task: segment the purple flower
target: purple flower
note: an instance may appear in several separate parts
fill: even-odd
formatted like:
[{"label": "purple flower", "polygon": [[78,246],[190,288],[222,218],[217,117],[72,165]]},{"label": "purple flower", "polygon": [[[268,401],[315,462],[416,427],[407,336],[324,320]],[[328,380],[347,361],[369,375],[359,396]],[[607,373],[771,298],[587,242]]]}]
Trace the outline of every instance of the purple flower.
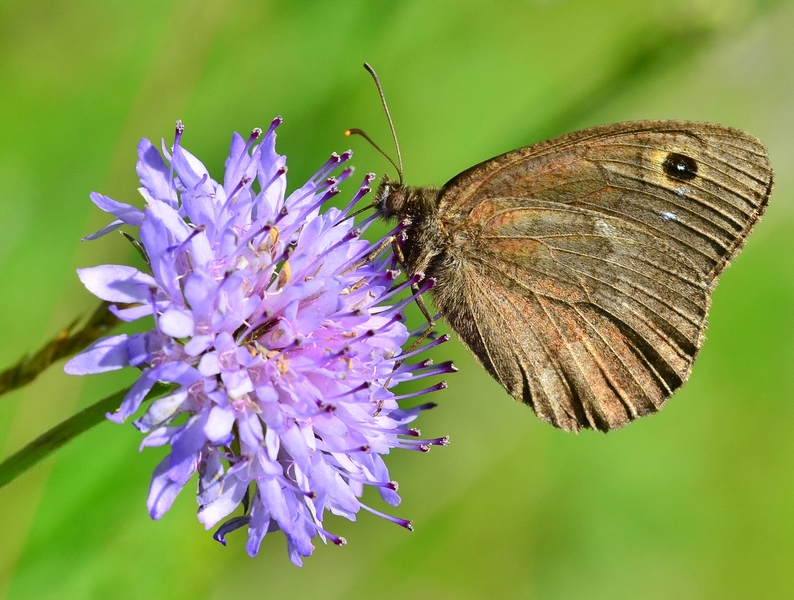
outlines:
[{"label": "purple flower", "polygon": [[[390,389],[401,382],[454,371],[452,363],[402,362],[448,338],[444,336],[409,354],[401,353],[410,336],[403,322],[402,309],[414,296],[401,293],[420,278],[398,285],[393,256],[372,257],[379,245],[358,238],[372,217],[355,229],[348,210],[368,191],[374,175],[367,175],[346,209],[319,210],[354,170],[349,167],[332,176],[352,154],[334,155],[308,182],[285,198],[287,161],[274,150],[278,118],[258,145],[262,130],[255,130],[247,140],[234,133],[223,183],[212,180],[203,164],[179,145],[183,129],[178,122],[172,153],[160,153],[146,138],[139,143],[137,169],[146,206],[144,211],[93,193],[92,202],[118,219],[87,239],[94,239],[124,224],[141,227],[137,245],[150,269],[148,274],[130,266],[104,265],[77,270],[89,291],[114,305],[111,310],[126,322],[153,316],[154,328],[144,333],[103,338],[67,363],[66,372],[79,375],[135,366],[142,372],[110,420],[121,422],[134,413],[157,381],[175,384],[167,395],[155,400],[134,424],[147,435],[141,446],[170,445],[170,452],[154,470],[147,504],[152,519],[162,518],[192,475],[198,474],[198,518],[208,529],[223,521],[214,537],[225,545],[225,534],[244,525],[248,528],[247,552],[255,556],[267,532],[284,531],[291,560],[297,565],[312,552],[314,536],[342,545],[345,541],[323,529],[325,511],[351,519],[363,508],[408,528],[411,522],[381,513],[359,501],[365,484],[377,487],[383,500],[394,507],[400,500],[381,455],[395,448],[422,450],[447,443],[447,438],[423,439],[408,425],[432,403],[402,409],[397,401],[445,387],[444,382],[398,397]],[[228,518],[241,503],[243,515]],[[427,291],[433,281],[424,281],[419,291]],[[392,306],[383,302],[401,296]]]}]

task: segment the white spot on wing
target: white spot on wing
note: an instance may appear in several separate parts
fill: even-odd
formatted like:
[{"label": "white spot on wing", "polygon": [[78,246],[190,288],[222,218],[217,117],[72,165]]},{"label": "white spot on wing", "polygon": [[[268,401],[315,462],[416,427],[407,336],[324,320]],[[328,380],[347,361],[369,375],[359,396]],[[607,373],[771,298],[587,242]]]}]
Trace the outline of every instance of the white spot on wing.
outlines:
[{"label": "white spot on wing", "polygon": [[664,220],[671,221],[678,221],[678,218],[676,214],[672,212],[663,212],[665,213],[661,213],[661,215]]},{"label": "white spot on wing", "polygon": [[614,228],[606,222],[604,220],[598,219],[595,225],[597,231],[601,234],[606,237],[612,236],[614,232]]}]

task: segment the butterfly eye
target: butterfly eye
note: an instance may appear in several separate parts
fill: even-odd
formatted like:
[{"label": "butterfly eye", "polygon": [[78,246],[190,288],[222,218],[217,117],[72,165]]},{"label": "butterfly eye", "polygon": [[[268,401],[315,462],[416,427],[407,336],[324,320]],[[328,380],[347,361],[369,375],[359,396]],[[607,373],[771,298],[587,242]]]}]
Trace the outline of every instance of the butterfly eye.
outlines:
[{"label": "butterfly eye", "polygon": [[671,178],[683,181],[690,181],[696,177],[698,170],[695,160],[688,156],[677,153],[669,153],[662,164],[663,169],[666,175]]},{"label": "butterfly eye", "polygon": [[397,216],[401,214],[403,210],[405,202],[405,196],[404,189],[400,185],[392,187],[386,186],[384,189],[383,211],[390,216]]}]

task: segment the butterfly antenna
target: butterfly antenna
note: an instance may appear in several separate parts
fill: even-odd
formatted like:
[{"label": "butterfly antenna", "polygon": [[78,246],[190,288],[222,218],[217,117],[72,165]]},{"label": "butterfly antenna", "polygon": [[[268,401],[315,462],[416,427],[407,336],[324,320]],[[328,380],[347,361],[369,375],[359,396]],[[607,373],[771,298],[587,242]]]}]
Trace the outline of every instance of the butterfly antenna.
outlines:
[{"label": "butterfly antenna", "polygon": [[402,168],[376,144],[363,130],[356,128],[352,128],[345,131],[343,135],[349,136],[354,135],[358,135],[364,138],[395,167],[400,177],[400,182],[402,183]]},{"label": "butterfly antenna", "polygon": [[398,140],[393,122],[390,113],[385,97],[382,86],[376,73],[372,66],[365,62],[364,67],[371,75],[376,85],[382,104],[384,108],[392,135],[397,154],[399,164],[398,171],[400,185],[403,183],[403,164]]}]

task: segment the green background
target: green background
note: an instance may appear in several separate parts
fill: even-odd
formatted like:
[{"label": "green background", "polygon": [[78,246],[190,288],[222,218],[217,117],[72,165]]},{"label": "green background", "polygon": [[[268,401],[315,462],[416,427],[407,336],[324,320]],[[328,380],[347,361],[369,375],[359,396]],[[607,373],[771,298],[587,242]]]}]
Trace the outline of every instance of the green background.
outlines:
[{"label": "green background", "polygon": [[[97,304],[76,280],[75,267],[131,260],[130,246],[117,234],[87,245],[78,240],[109,220],[87,200],[91,190],[136,203],[135,146],[139,137],[171,139],[174,121],[180,117],[188,127],[183,142],[219,178],[232,130],[247,132],[282,114],[278,149],[289,156],[291,187],[301,184],[334,151],[354,147],[359,173],[390,169],[362,140],[341,137],[347,127],[362,127],[388,148],[388,131],[374,87],[361,65],[366,59],[379,69],[404,152],[406,180],[412,184],[441,184],[460,170],[498,153],[585,126],[630,119],[669,118],[715,121],[750,131],[768,144],[777,184],[767,214],[715,292],[707,341],[689,382],[663,412],[613,434],[565,434],[543,424],[489,379],[457,341],[439,348],[437,359],[454,358],[461,370],[419,424],[426,435],[451,435],[451,445],[427,454],[396,452],[387,459],[404,501],[394,513],[414,520],[413,534],[364,512],[356,524],[329,517],[326,526],[349,541],[345,548],[320,546],[300,570],[288,562],[283,535],[268,536],[257,559],[247,557],[241,532],[224,549],[197,523],[191,484],[161,522],[151,522],[144,507],[149,478],[164,449],[136,450],[142,436],[130,425],[101,424],[0,492],[0,597],[13,598],[611,598],[792,598],[794,592],[794,129],[794,3],[735,0],[465,1],[430,2],[108,1],[69,0],[38,3],[5,0],[0,6],[0,364],[9,364]],[[0,399],[0,454],[5,457],[72,413],[131,381],[132,372],[72,379],[58,365],[28,388]]]}]

